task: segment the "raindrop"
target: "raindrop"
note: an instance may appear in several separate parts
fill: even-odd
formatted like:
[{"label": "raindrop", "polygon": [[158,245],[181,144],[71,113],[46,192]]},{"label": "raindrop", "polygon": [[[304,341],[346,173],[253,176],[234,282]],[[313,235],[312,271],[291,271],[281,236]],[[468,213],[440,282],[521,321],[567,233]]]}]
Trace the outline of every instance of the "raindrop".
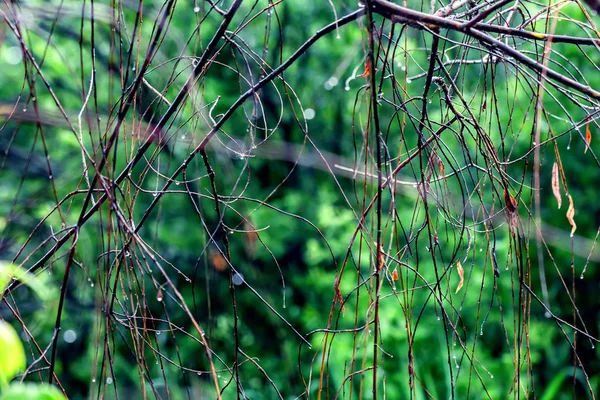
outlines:
[{"label": "raindrop", "polygon": [[94,287],[94,283],[92,283],[89,285],[93,288]]},{"label": "raindrop", "polygon": [[178,181],[174,183],[178,186],[179,184],[180,186],[180,182]]},{"label": "raindrop", "polygon": [[570,146],[567,146],[567,150],[570,150]]},{"label": "raindrop", "polygon": [[238,286],[244,283],[244,280],[243,275],[239,274],[240,273],[235,273],[232,278],[232,283],[237,286]]},{"label": "raindrop", "polygon": [[73,343],[76,341],[77,337],[77,333],[73,330],[69,329],[70,330],[66,330],[63,335],[63,340],[67,343]]},{"label": "raindrop", "polygon": [[346,91],[349,91],[350,89],[349,85],[346,85],[345,88]]},{"label": "raindrop", "polygon": [[330,90],[338,84],[339,82],[338,78],[334,76],[332,76],[325,82],[324,86],[326,90]]},{"label": "raindrop", "polygon": [[315,110],[311,108],[307,108],[304,112],[304,116],[306,120],[312,120],[315,116],[316,115]]},{"label": "raindrop", "polygon": [[49,175],[48,177],[51,181],[53,179],[53,175]]},{"label": "raindrop", "polygon": [[109,376],[106,380],[106,384],[109,385],[111,385],[113,383],[113,379],[110,377]]},{"label": "raindrop", "polygon": [[198,13],[200,11],[200,7],[196,6],[197,7],[194,7],[193,11],[195,12],[193,13]]},{"label": "raindrop", "polygon": [[92,378],[92,383],[95,383],[96,382],[96,378]]},{"label": "raindrop", "polygon": [[580,279],[582,279],[583,281],[584,277],[584,274],[583,273],[580,275]]},{"label": "raindrop", "polygon": [[158,193],[159,192],[154,192],[152,193],[153,197],[157,197]]},{"label": "raindrop", "polygon": [[8,48],[5,52],[4,56],[6,61],[11,65],[15,65],[21,62],[22,58],[22,53],[21,49],[17,46],[13,46]]},{"label": "raindrop", "polygon": [[406,79],[406,84],[411,84],[412,82],[412,80],[410,79]]},{"label": "raindrop", "polygon": [[[158,331],[157,330],[156,335],[160,335],[161,333],[162,332]],[[158,361],[157,362],[158,364]]]}]

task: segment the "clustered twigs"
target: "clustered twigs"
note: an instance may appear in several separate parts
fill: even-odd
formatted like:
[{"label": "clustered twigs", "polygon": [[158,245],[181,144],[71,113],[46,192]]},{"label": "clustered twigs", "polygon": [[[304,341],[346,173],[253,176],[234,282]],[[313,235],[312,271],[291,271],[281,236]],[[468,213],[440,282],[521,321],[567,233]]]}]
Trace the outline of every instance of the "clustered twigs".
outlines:
[{"label": "clustered twigs", "polygon": [[[403,360],[401,379],[412,398],[432,394],[436,378],[427,375],[422,340],[443,342],[435,368],[444,369],[450,398],[500,396],[489,388],[490,365],[483,362],[484,325],[493,319],[512,365],[508,394],[539,397],[530,330],[537,309],[553,321],[572,352],[573,380],[582,375],[586,393],[596,396],[580,337],[592,346],[600,341],[576,304],[575,255],[587,254],[586,264],[597,258],[594,238],[590,249],[576,250],[574,204],[559,147],[561,139],[578,132],[589,150],[600,99],[594,80],[560,51],[576,48],[594,69],[600,36],[583,5],[578,3],[587,21],[568,21],[590,36],[563,35],[550,21],[561,18],[562,1],[545,5],[509,0],[493,2],[457,0],[429,10],[383,0],[370,0],[320,29],[290,52],[282,9],[299,6],[291,0],[194,2],[195,29],[178,43],[180,56],[164,56],[181,4],[167,0],[153,12],[154,28],[147,32],[142,21],[151,20],[141,0],[136,10],[118,2],[101,13],[98,4],[82,5],[80,31],[61,27],[62,6],[47,20],[45,46],[32,47],[25,15],[41,9],[26,2],[6,4],[0,10],[7,31],[21,50],[25,81],[13,106],[0,106],[1,130],[17,125],[10,141],[0,143],[7,157],[17,157],[21,143],[16,133],[30,124],[42,143],[52,194],[52,209],[11,249],[12,261],[33,273],[57,270],[61,287],[47,347],[31,334],[33,363],[69,394],[57,369],[60,358],[59,336],[76,293],[72,276],[87,275],[93,294],[93,377],[99,370],[98,397],[104,397],[110,385],[121,379],[115,367],[125,348],[135,357],[142,395],[161,396],[160,381],[170,397],[171,368],[179,372],[190,399],[193,374],[208,374],[213,395],[221,399],[231,382],[236,398],[252,397],[245,374],[251,367],[279,398],[289,395],[323,398],[382,397],[392,385],[391,355]],[[250,259],[258,245],[279,271],[285,299],[290,270],[282,266],[266,232],[252,222],[263,209],[309,228],[336,272],[328,315],[319,315],[319,328],[309,333],[276,305],[262,284],[244,276],[246,259],[235,253],[242,235]],[[341,113],[340,155],[327,154],[325,134],[308,130],[306,101],[288,74],[317,48],[316,43],[364,26],[364,57],[345,84],[364,77],[364,84],[356,91],[352,115]],[[290,180],[306,167],[321,168],[335,184],[340,205],[352,216],[341,250],[327,231],[329,222],[314,222],[300,210],[286,211],[275,204]],[[243,302],[250,302],[274,318],[299,345],[297,387],[276,381],[249,345]],[[570,202],[565,221],[570,227],[571,280],[550,249],[564,249],[568,234],[544,225],[540,214],[544,148],[554,148],[553,190],[562,188]],[[50,77],[46,53],[56,34],[75,37],[79,45],[82,107],[76,115],[65,106],[72,95]],[[58,185],[51,166],[55,158],[48,131],[66,131],[77,143],[83,173],[68,190]],[[197,232],[204,242],[189,259],[179,259],[164,239],[173,228],[167,220],[177,214],[169,200],[185,197],[194,223],[184,218],[185,236]],[[536,282],[531,262],[548,256],[572,319],[557,311],[548,292],[545,271]],[[254,159],[282,159],[289,170],[267,195],[255,195],[270,185],[251,173]],[[11,314],[29,331],[21,307],[19,279],[10,283],[5,301]],[[208,271],[227,272],[229,300],[215,296]],[[352,50],[324,86],[330,91],[355,61],[356,50]],[[36,139],[31,142],[19,187],[27,187],[35,160]],[[276,146],[276,130],[291,142],[297,131],[303,139],[299,149]],[[240,92],[232,96],[215,81],[234,75]],[[187,366],[189,343],[203,348],[203,359]],[[438,317],[439,337],[422,333],[430,315]],[[14,223],[22,197],[17,190],[7,217],[8,226]],[[103,17],[111,30],[107,44],[97,37]],[[399,351],[389,349],[396,329],[403,333]],[[278,39],[277,58],[269,57],[274,25]],[[229,317],[231,326],[218,326],[212,312]],[[393,306],[403,321],[389,322]],[[162,332],[169,334],[169,343],[158,339]],[[264,36],[262,45],[256,35],[257,25]],[[186,55],[192,46],[200,56]],[[336,355],[340,347],[351,354]],[[233,133],[243,127],[247,136]]]}]

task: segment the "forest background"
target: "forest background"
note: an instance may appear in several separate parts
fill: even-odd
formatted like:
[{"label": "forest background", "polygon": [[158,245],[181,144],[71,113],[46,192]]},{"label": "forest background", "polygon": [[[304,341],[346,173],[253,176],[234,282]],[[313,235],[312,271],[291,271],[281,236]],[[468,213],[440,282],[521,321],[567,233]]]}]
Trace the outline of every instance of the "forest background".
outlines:
[{"label": "forest background", "polygon": [[[69,398],[288,398],[453,398],[538,398],[543,399],[596,398],[600,384],[600,283],[598,237],[600,223],[598,137],[600,38],[594,6],[577,1],[475,1],[390,3],[386,1],[345,2],[288,0],[158,1],[17,1],[0,4],[0,253],[4,271],[12,271],[0,307],[0,317],[17,331],[28,356],[15,381],[52,383]],[[25,285],[24,270],[34,274],[39,285]]]}]

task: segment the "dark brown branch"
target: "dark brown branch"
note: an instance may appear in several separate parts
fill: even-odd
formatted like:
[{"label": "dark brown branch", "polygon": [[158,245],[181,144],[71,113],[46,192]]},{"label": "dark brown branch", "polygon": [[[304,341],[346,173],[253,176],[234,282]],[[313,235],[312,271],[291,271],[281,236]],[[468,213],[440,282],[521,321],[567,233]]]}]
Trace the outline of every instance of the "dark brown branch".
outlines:
[{"label": "dark brown branch", "polygon": [[[498,50],[507,56],[511,57],[532,69],[547,76],[557,82],[596,99],[600,99],[600,93],[589,86],[584,85],[572,79],[558,73],[550,69],[484,32],[491,32],[540,40],[547,40],[551,38],[555,43],[558,37],[509,28],[486,24],[476,24],[474,28],[470,28],[459,21],[440,17],[399,6],[386,0],[375,0],[372,2],[374,11],[394,22],[408,24],[419,29],[433,29],[444,28],[461,32],[474,38]],[[593,42],[599,44],[599,40]],[[571,41],[565,43],[575,43]]]}]

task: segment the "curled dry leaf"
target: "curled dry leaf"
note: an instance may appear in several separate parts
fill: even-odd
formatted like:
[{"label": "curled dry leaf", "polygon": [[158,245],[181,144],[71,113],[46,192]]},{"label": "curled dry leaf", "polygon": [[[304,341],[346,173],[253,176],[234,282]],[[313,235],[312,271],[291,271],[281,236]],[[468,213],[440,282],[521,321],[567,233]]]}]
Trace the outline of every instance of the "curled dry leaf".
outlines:
[{"label": "curled dry leaf", "polygon": [[591,142],[591,132],[589,127],[589,123],[587,124],[586,125],[586,134],[585,139],[586,143],[586,147],[584,151],[584,155],[588,150]]},{"label": "curled dry leaf", "polygon": [[575,230],[576,232],[577,226],[574,220],[575,208],[574,210],[573,200],[571,196],[572,195],[567,195],[569,200],[569,206],[567,211],[566,216],[572,228],[570,236],[573,237]]},{"label": "curled dry leaf", "polygon": [[517,203],[515,198],[511,195],[506,187],[504,189],[504,194],[506,206],[508,210],[511,214],[515,212],[517,209]]},{"label": "curled dry leaf", "polygon": [[559,178],[559,169],[558,164],[559,163],[555,162],[554,163],[552,171],[552,187],[553,193],[556,199],[558,204],[558,208],[560,209],[562,204],[562,199],[560,191]]},{"label": "curled dry leaf", "polygon": [[228,265],[227,261],[225,258],[220,252],[216,250],[212,250],[209,254],[209,258],[210,258],[214,269],[220,272],[224,271],[227,269]]},{"label": "curled dry leaf", "polygon": [[462,287],[464,283],[464,270],[459,260],[456,265],[457,266],[457,270],[459,277],[459,281],[455,294],[457,294],[460,290]]},{"label": "curled dry leaf", "polygon": [[340,289],[339,287],[340,283],[340,278],[336,278],[335,285],[334,283],[335,297],[336,301],[339,302],[339,303],[341,307],[341,311],[344,312],[345,310],[344,304],[344,300]]},{"label": "curled dry leaf", "polygon": [[363,74],[359,75],[360,76],[358,77],[365,78],[369,77],[371,69],[370,60],[367,60],[365,64],[365,68]]},{"label": "curled dry leaf", "polygon": [[385,254],[383,249],[383,245],[380,245],[378,251],[377,260],[377,267],[378,271],[382,271],[381,270],[385,264]]},{"label": "curled dry leaf", "polygon": [[397,270],[394,270],[391,275],[391,277],[393,281],[397,281],[399,278],[399,276]]}]

